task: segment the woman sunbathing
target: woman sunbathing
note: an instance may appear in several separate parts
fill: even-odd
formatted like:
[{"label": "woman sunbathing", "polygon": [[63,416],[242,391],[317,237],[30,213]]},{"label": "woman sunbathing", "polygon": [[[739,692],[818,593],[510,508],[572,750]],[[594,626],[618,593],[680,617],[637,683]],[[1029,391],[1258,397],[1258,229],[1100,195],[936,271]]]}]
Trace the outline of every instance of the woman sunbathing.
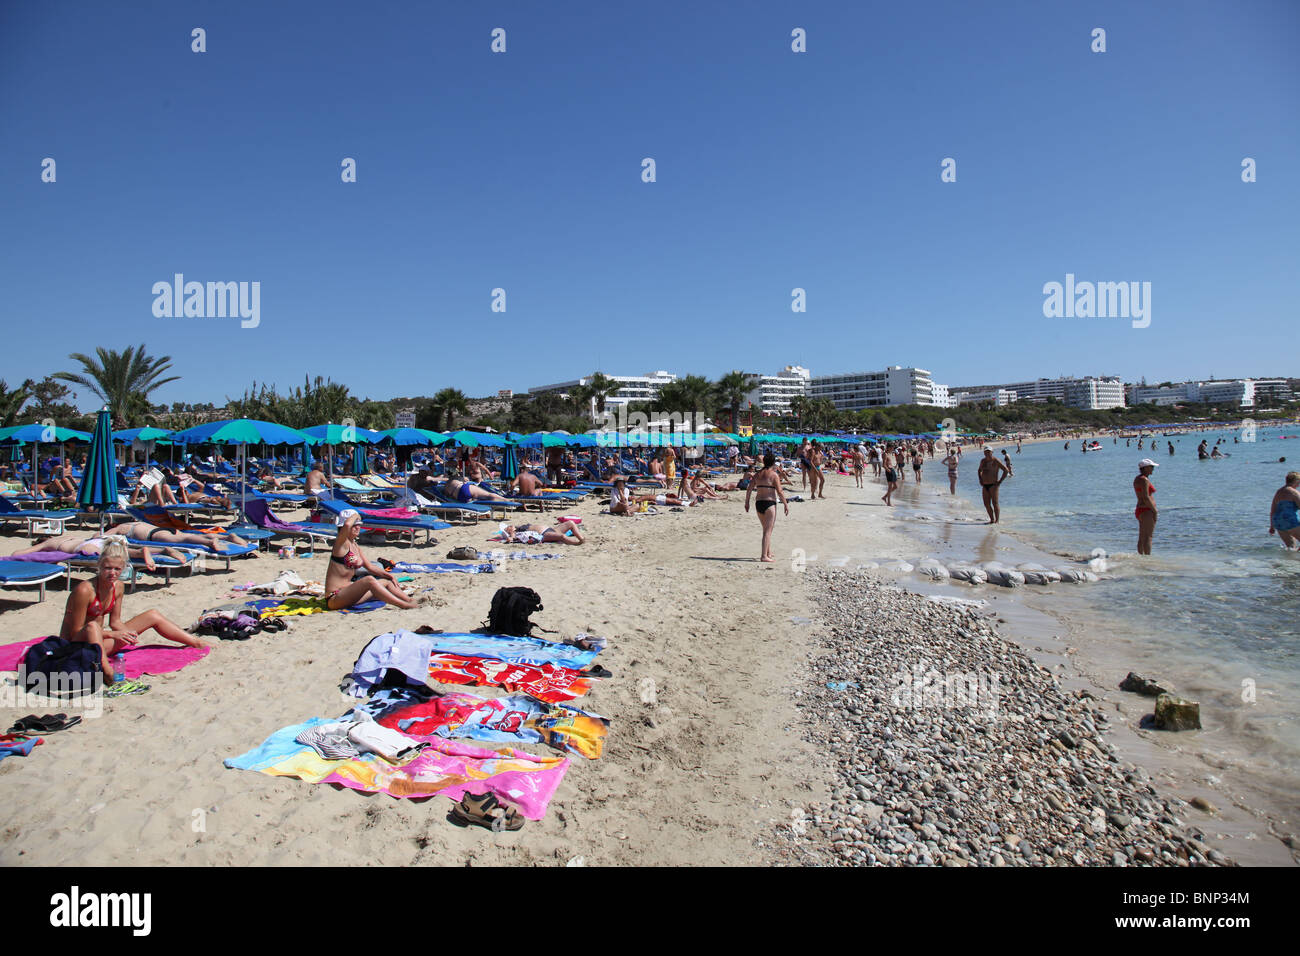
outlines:
[{"label": "woman sunbathing", "polygon": [[688,506],[694,503],[689,500],[684,500],[675,494],[669,493],[661,493],[653,495],[638,495],[633,497],[632,500],[637,505],[644,503],[662,506]]},{"label": "woman sunbathing", "polygon": [[577,523],[570,521],[560,521],[554,527],[537,524],[530,524],[504,527],[500,533],[491,540],[502,540],[520,544],[549,543],[563,543],[577,546],[583,544],[585,540],[579,531]]},{"label": "woman sunbathing", "polygon": [[223,535],[206,532],[184,532],[158,527],[142,521],[127,521],[109,529],[108,534],[116,534],[135,541],[147,541],[162,545],[186,545],[211,547],[217,554],[225,554],[226,550],[222,545],[227,543],[242,546],[249,544],[246,540],[231,531]]},{"label": "woman sunbathing", "polygon": [[[392,574],[377,564],[372,564],[364,555],[358,542],[361,526],[359,513],[352,509],[344,509],[336,520],[338,528],[328,565],[325,584],[327,609],[339,610],[370,600],[380,600],[403,609],[412,609],[418,606],[401,588]],[[353,580],[354,575],[359,569],[369,572],[368,576]]]},{"label": "woman sunbathing", "polygon": [[117,679],[109,658],[123,648],[135,645],[140,634],[151,629],[166,639],[185,646],[206,647],[206,642],[189,634],[155,610],[148,611],[122,622],[124,589],[120,579],[128,560],[128,549],[121,539],[109,539],[101,550],[94,581],[79,581],[69,593],[60,635],[67,641],[89,643],[99,647],[104,682],[111,685]]},{"label": "woman sunbathing", "polygon": [[[106,536],[89,536],[84,532],[70,532],[44,539],[25,551],[17,552],[14,556],[53,552],[84,555],[100,555],[106,543]],[[149,547],[133,546],[127,544],[128,558],[143,560],[146,568],[152,572],[156,567],[152,556],[154,549]],[[164,547],[159,549],[165,556],[181,559],[181,553],[170,548]]]},{"label": "woman sunbathing", "polygon": [[462,478],[449,478],[443,485],[442,493],[446,498],[464,503],[480,500],[486,500],[506,502],[511,500],[480,487]]}]

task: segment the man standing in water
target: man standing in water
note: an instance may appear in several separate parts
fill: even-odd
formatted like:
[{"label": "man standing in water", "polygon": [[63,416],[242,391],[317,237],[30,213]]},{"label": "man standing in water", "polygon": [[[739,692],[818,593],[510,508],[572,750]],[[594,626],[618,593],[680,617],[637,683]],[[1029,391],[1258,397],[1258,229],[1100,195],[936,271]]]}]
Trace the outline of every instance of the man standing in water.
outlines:
[{"label": "man standing in water", "polygon": [[992,449],[987,447],[984,450],[984,456],[978,467],[977,476],[981,486],[984,505],[989,516],[989,524],[998,523],[1000,519],[999,486],[1006,476],[1007,468],[1003,463],[997,460]]},{"label": "man standing in water", "polygon": [[1151,542],[1157,519],[1157,510],[1152,496],[1155,492],[1155,488],[1149,477],[1158,464],[1149,458],[1141,461],[1139,465],[1139,475],[1135,477],[1133,484],[1137,499],[1135,516],[1139,524],[1139,533],[1137,550],[1139,554],[1151,555]]}]

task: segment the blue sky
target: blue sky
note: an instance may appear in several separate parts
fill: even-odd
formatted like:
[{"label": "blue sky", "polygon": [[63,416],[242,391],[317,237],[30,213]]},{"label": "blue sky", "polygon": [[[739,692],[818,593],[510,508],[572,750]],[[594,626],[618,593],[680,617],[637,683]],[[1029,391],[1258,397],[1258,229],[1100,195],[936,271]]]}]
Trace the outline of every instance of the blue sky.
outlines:
[{"label": "blue sky", "polygon": [[[154,394],[155,401],[224,401],[257,380],[287,387],[319,373],[375,399],[457,387],[474,396],[591,373],[773,371],[794,362],[821,374],[919,364],[949,385],[988,383],[1067,373],[1169,378],[1300,373],[1283,343],[1294,338],[1300,219],[1300,4],[1292,2],[790,4],[548,4],[142,3],[4,2],[0,3],[0,309],[7,335],[0,375],[11,384],[72,367],[67,353],[145,343],[183,378]],[[1042,285],[1070,274],[1087,281],[1150,281],[1152,325],[1135,330],[1127,319],[1044,319]],[[151,287],[180,271],[188,280],[261,282],[260,326],[242,330],[236,318],[155,318]],[[191,53],[191,28],[207,30],[207,53]],[[342,158],[357,160],[357,183],[340,182]],[[792,28],[806,29],[808,53],[790,51]],[[807,313],[790,312],[792,288],[806,289]],[[1258,182],[1241,182],[1242,158],[1256,159]],[[939,181],[944,157],[957,160],[957,182]],[[1090,52],[1092,28],[1106,29],[1106,53]],[[57,182],[40,182],[43,158],[56,159]],[[655,158],[657,182],[641,182],[642,158]],[[494,27],[506,29],[506,53],[489,50]],[[490,311],[496,287],[506,289],[507,312]]]}]

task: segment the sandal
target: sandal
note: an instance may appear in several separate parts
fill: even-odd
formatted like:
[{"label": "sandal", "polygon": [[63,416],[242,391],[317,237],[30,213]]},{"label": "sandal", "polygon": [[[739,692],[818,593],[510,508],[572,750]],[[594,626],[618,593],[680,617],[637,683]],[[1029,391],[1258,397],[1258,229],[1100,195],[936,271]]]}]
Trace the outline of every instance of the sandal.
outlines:
[{"label": "sandal", "polygon": [[479,825],[496,832],[507,831],[517,831],[523,827],[524,821],[516,809],[502,805],[492,793],[480,795],[465,794],[460,803],[453,806],[449,815],[452,821],[464,826]]},{"label": "sandal", "polygon": [[108,698],[113,698],[136,695],[146,692],[150,689],[151,685],[145,684],[138,680],[132,679],[125,679],[117,681],[105,689],[104,696]]},{"label": "sandal", "polygon": [[34,735],[40,735],[52,733],[67,729],[82,722],[82,717],[76,716],[70,718],[65,714],[47,714],[39,718],[34,715],[29,715],[18,720],[9,729],[8,733],[18,733]]},{"label": "sandal", "polygon": [[595,664],[586,670],[582,672],[583,676],[602,678],[609,678],[613,676],[613,673],[599,664]]}]

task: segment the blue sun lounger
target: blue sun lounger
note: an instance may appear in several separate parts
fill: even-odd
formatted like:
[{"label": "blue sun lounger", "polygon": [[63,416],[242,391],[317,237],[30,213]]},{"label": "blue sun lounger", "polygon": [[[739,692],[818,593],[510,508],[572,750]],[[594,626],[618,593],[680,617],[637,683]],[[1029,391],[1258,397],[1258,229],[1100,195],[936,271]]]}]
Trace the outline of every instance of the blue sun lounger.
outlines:
[{"label": "blue sun lounger", "polygon": [[357,510],[361,515],[362,527],[388,531],[396,531],[409,534],[412,546],[415,542],[415,532],[424,531],[426,544],[431,539],[433,531],[446,529],[452,526],[447,522],[424,516],[415,516],[409,519],[383,518],[366,515],[365,505],[358,506],[349,501],[340,498],[328,490],[323,490],[318,497],[319,506],[324,510],[336,515],[347,509]]},{"label": "blue sun lounger", "polygon": [[67,569],[63,564],[51,565],[19,561],[0,561],[0,586],[6,587],[39,585],[39,601],[45,601],[45,584],[67,573]]},{"label": "blue sun lounger", "polygon": [[25,521],[28,535],[33,533],[35,523],[43,523],[45,528],[39,529],[52,534],[62,534],[65,522],[77,517],[77,511],[58,511],[24,510],[17,507],[6,497],[0,495],[0,521],[7,523],[13,521]]}]

